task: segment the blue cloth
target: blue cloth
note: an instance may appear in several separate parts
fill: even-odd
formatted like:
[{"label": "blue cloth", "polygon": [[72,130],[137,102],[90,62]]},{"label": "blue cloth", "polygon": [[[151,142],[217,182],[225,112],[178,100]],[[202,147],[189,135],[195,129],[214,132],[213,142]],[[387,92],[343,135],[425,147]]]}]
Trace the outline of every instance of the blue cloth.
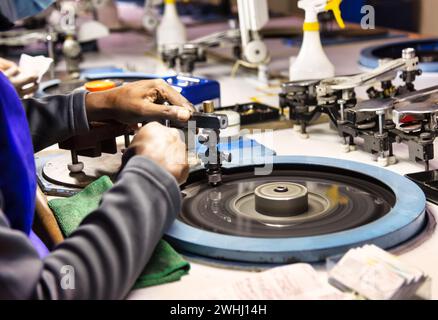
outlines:
[{"label": "blue cloth", "polygon": [[32,225],[35,207],[36,183],[36,173],[33,148],[31,137],[24,109],[18,96],[14,88],[7,78],[0,71],[0,189],[3,195],[4,201],[3,211],[8,219],[10,224],[13,229],[20,230],[29,235]]}]

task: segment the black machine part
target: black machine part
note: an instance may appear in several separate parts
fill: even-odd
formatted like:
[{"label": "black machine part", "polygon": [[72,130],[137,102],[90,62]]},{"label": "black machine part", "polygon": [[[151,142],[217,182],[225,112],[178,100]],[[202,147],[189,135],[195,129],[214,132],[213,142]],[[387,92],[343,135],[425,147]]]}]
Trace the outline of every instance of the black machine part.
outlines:
[{"label": "black machine part", "polygon": [[437,205],[438,205],[438,170],[433,170],[429,171],[424,171],[415,173],[407,174],[406,177],[416,183],[424,192],[426,196],[427,200]]},{"label": "black machine part", "polygon": [[216,114],[218,113],[213,114],[207,113],[196,112],[191,115],[190,121],[195,121],[196,123],[196,128],[208,129],[212,129],[217,130],[224,129],[228,127],[228,118],[226,115]]},{"label": "black machine part", "polygon": [[220,113],[221,110],[229,110],[234,111],[239,113],[240,117],[240,125],[247,125],[261,122],[277,120],[279,119],[280,111],[279,109],[262,103],[254,102],[249,103],[237,104],[230,106],[222,107],[215,110]]}]

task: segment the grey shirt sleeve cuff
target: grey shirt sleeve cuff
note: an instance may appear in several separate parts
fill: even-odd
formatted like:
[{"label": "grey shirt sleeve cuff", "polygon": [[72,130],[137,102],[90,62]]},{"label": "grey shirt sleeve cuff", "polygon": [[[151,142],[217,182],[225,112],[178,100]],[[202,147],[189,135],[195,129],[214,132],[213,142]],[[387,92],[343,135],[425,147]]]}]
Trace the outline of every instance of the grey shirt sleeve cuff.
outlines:
[{"label": "grey shirt sleeve cuff", "polygon": [[75,134],[80,134],[85,133],[89,131],[89,127],[87,115],[86,110],[86,104],[85,99],[88,91],[83,90],[71,93],[70,99],[70,103],[71,119],[74,119],[71,123],[73,127],[72,130]]}]

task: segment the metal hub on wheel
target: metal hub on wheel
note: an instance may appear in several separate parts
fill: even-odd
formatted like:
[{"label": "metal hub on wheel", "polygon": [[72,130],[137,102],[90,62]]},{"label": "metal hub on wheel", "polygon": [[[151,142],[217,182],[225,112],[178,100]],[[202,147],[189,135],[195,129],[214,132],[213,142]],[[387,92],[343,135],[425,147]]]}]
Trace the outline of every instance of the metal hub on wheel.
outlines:
[{"label": "metal hub on wheel", "polygon": [[274,183],[269,183],[258,186],[254,191],[255,197],[255,210],[260,213],[271,216],[294,216],[299,215],[307,211],[309,206],[308,203],[308,191],[306,187],[299,184],[288,182],[272,182]]}]

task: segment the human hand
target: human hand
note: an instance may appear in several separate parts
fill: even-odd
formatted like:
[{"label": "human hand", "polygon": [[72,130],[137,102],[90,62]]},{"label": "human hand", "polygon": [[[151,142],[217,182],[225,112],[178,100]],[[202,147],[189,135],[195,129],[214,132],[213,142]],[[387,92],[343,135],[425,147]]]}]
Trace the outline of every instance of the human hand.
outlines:
[{"label": "human hand", "polygon": [[6,59],[0,58],[0,71],[1,71],[9,78],[18,74],[18,66],[12,61]]},{"label": "human hand", "polygon": [[[168,83],[161,79],[143,80],[126,84],[116,88],[104,91],[96,92],[91,92],[86,95],[86,104],[87,114],[89,121],[103,121],[114,120],[119,122],[128,124],[161,119],[166,119],[184,122],[188,121],[194,111],[192,104],[169,85]],[[163,104],[168,101],[171,105]]]},{"label": "human hand", "polygon": [[173,175],[180,184],[185,182],[188,176],[189,168],[185,143],[182,141],[177,129],[165,127],[157,122],[150,122],[139,130],[129,147],[124,154],[132,154],[145,156],[152,160],[171,174]]},{"label": "human hand", "polygon": [[13,61],[5,60],[7,59],[0,58],[0,69],[10,81],[15,88],[18,94],[22,98],[27,95],[32,94],[38,89],[38,82],[37,84],[38,77],[33,75],[27,75],[23,73]]},{"label": "human hand", "polygon": [[17,76],[10,78],[10,80],[17,92],[20,97],[23,98],[36,92],[38,88],[38,82],[37,84],[38,77],[36,76],[30,75],[26,75],[19,73]]}]

